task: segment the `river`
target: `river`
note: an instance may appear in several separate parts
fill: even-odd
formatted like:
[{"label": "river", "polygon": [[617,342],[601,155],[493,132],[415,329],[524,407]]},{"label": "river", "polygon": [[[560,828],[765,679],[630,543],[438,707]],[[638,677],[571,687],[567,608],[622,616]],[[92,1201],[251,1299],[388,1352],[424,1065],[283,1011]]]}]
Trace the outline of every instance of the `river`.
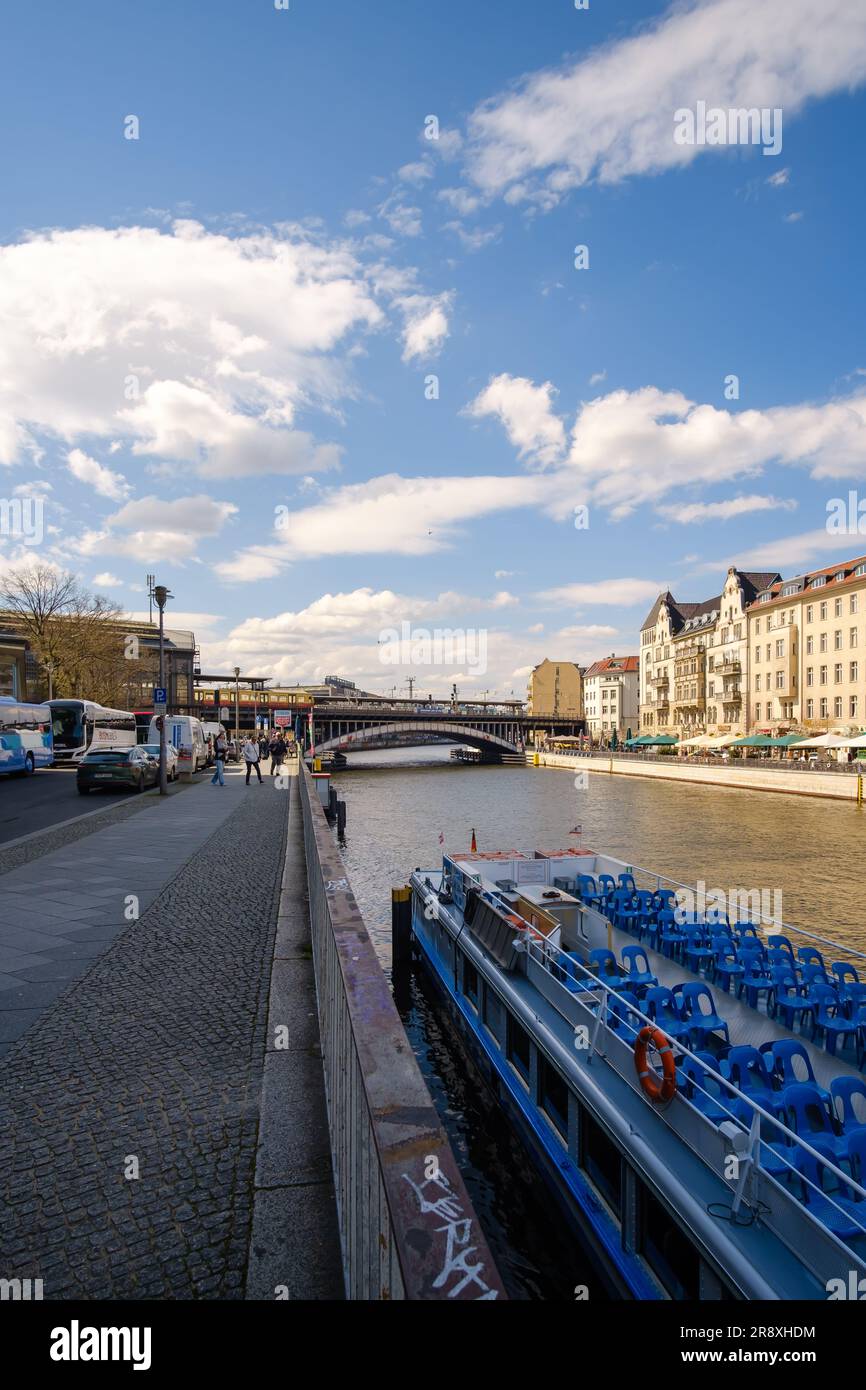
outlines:
[{"label": "river", "polygon": [[[473,828],[479,849],[557,849],[581,844],[691,884],[703,880],[709,889],[765,890],[780,894],[783,920],[864,951],[866,934],[852,862],[857,837],[866,830],[866,811],[846,803],[754,791],[593,774],[581,791],[570,769],[454,765],[446,747],[351,753],[351,766],[334,777],[348,810],[344,854],[351,882],[384,968],[390,971],[390,888],[406,883],[413,868],[439,866],[443,849],[469,849]],[[420,975],[414,974],[401,1010],[411,1041],[457,1155],[495,1257],[513,1298],[569,1299],[576,1283],[598,1288],[588,1259],[565,1235],[548,1196],[479,1079],[473,1073]],[[568,832],[580,825],[581,840]]]}]

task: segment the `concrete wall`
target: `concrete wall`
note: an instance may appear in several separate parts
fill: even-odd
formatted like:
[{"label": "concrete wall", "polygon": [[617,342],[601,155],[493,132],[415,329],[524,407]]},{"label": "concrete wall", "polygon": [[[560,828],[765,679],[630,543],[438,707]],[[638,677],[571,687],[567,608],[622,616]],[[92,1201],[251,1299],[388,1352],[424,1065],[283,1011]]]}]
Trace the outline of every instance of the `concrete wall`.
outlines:
[{"label": "concrete wall", "polygon": [[384,974],[346,876],[346,870],[308,772],[302,764],[300,776],[315,975],[337,1205],[347,1293],[354,1300],[408,1299],[454,1301],[506,1297],[446,1136],[414,1056]]},{"label": "concrete wall", "polygon": [[678,781],[828,798],[857,801],[858,777],[853,773],[835,773],[763,769],[748,767],[694,765],[671,758],[670,762],[611,757],[573,757],[561,754],[539,753],[540,766],[559,767],[601,775],[613,774]]}]

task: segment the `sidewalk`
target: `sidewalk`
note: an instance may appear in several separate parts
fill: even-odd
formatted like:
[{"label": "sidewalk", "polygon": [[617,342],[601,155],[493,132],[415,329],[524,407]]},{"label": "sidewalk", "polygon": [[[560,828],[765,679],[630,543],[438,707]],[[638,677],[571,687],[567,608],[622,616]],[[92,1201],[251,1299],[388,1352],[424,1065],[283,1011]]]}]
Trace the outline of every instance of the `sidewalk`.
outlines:
[{"label": "sidewalk", "polygon": [[[7,988],[27,1002],[5,1011],[9,1026],[25,1025],[0,1062],[0,1278],[42,1278],[45,1298],[262,1298],[311,1296],[341,1296],[327,1137],[320,1131],[323,1085],[311,978],[304,940],[304,864],[285,854],[289,805],[297,800],[296,777],[286,791],[269,779],[246,788],[242,769],[230,769],[224,789],[203,784],[0,878]],[[274,1063],[267,1008],[289,1022],[295,1061]],[[277,934],[281,894],[288,886],[296,903]],[[140,897],[141,919],[125,921],[123,900],[132,893]],[[29,992],[40,984],[65,990],[52,1001]],[[11,944],[15,930],[30,931],[41,939]],[[35,909],[24,928],[15,925],[27,902]],[[291,1075],[301,1084],[296,1094],[284,1082]]]}]

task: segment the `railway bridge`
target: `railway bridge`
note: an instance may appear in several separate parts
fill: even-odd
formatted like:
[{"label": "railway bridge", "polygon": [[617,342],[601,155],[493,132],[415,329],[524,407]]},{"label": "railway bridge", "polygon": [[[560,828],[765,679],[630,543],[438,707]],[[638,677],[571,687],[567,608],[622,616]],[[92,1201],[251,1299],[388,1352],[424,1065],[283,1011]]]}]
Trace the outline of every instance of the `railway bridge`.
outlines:
[{"label": "railway bridge", "polygon": [[527,715],[520,704],[507,705],[478,702],[460,702],[446,707],[404,701],[384,704],[361,703],[317,704],[312,713],[313,748],[317,755],[332,752],[347,753],[370,745],[385,746],[389,740],[406,745],[411,734],[417,734],[420,742],[455,742],[480,749],[486,760],[501,761],[523,756],[533,746],[540,730],[549,735],[577,735],[585,733],[585,720],[573,717]]}]

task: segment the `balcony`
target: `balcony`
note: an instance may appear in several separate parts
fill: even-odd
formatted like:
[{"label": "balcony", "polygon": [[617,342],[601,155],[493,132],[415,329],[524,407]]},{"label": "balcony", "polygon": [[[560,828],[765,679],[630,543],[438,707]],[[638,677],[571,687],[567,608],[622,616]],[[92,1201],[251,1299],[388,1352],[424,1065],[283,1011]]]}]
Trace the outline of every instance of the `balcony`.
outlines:
[{"label": "balcony", "polygon": [[723,705],[742,705],[742,695],[739,687],[732,687],[723,691],[721,697]]},{"label": "balcony", "polygon": [[741,673],[741,661],[734,659],[724,659],[718,664],[714,668],[716,674],[723,676],[728,675],[737,675]]},{"label": "balcony", "polygon": [[680,698],[674,700],[674,710],[688,710],[703,711],[705,707],[706,702],[703,695],[699,695],[694,697]]},{"label": "balcony", "polygon": [[668,674],[652,676],[647,676],[647,685],[660,690],[668,688],[670,679]]}]

